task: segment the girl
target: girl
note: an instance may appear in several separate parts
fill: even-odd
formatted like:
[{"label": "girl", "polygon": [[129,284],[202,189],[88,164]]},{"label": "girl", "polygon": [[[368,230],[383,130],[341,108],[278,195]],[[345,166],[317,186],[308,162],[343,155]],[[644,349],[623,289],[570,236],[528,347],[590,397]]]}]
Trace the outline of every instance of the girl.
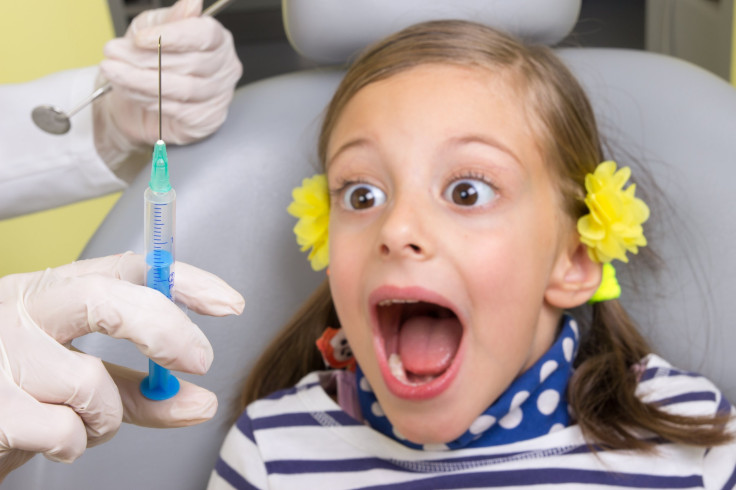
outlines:
[{"label": "girl", "polygon": [[[616,299],[619,291],[609,263],[647,244],[641,231],[650,211],[627,184],[629,170],[604,161],[592,110],[578,82],[547,47],[526,46],[490,28],[458,20],[414,25],[367,50],[348,71],[326,112],[318,149],[326,174],[305,181],[289,211],[301,218],[294,231],[316,269],[329,263],[328,279],[268,349],[251,374],[243,397],[248,407],[228,435],[210,482],[210,488],[443,488],[514,487],[574,488],[599,485],[608,488],[732,488],[736,483],[736,449],[729,429],[731,406],[709,380],[679,371],[652,353]],[[354,354],[355,363],[346,362],[346,350],[331,329],[325,357],[355,369],[325,371],[314,342],[327,327],[340,327]]]}]

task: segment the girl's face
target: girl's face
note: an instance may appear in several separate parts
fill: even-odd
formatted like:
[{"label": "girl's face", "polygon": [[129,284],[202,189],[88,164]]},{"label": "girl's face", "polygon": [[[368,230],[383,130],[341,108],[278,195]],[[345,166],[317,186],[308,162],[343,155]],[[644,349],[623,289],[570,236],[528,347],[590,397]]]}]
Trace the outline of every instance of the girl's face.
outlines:
[{"label": "girl's face", "polygon": [[527,368],[547,350],[554,339],[564,301],[558,300],[566,280],[576,275],[575,262],[583,259],[572,221],[562,214],[560,199],[511,78],[484,69],[435,64],[420,66],[362,88],[345,106],[330,138],[327,155],[328,180],[331,193],[330,237],[330,287],[338,315],[356,357],[389,419],[399,433],[416,443],[443,443],[457,438]]}]

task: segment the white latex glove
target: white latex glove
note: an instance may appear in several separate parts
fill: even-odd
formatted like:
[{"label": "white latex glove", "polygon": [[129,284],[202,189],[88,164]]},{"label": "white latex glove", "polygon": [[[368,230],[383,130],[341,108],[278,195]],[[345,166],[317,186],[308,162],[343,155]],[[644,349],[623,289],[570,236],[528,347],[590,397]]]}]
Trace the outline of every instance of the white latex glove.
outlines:
[{"label": "white latex glove", "polygon": [[98,86],[110,81],[114,89],[94,104],[95,143],[99,154],[114,171],[131,152],[144,148],[148,151],[158,138],[158,40],[161,36],[162,66],[162,135],[165,142],[172,144],[187,144],[201,139],[213,133],[223,124],[237,83],[242,73],[242,66],[237,56],[231,33],[212,17],[200,17],[203,0],[180,0],[171,7],[145,11],[134,18],[124,37],[115,39],[107,43],[104,49],[106,59],[101,62]]},{"label": "white latex glove", "polygon": [[[157,291],[143,286],[144,264],[142,255],[126,254],[82,261],[44,271],[0,277],[0,482],[12,470],[40,452],[53,461],[72,462],[88,447],[111,439],[123,421],[151,427],[176,427],[192,425],[210,419],[218,408],[215,394],[181,379],[178,394],[166,401],[150,401],[140,394],[139,383],[148,374],[104,363],[99,359],[68,347],[73,339],[95,331],[132,341],[143,354],[168,369],[204,375],[213,360],[212,348],[203,333],[173,302]],[[187,264],[176,262],[175,298],[195,312],[218,316],[242,313],[243,297],[216,276]]]}]

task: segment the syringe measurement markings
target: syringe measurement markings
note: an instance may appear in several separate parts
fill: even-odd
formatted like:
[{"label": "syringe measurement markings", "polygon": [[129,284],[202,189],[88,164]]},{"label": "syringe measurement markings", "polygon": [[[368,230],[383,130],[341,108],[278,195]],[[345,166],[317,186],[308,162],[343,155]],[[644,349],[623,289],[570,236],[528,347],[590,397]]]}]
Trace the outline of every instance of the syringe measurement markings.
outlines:
[{"label": "syringe measurement markings", "polygon": [[168,216],[164,214],[167,210],[167,206],[171,203],[157,203],[153,204],[152,213],[153,231],[152,236],[153,256],[152,265],[154,270],[152,271],[155,282],[161,285],[168,284],[170,275],[169,271],[172,261],[165,259],[166,249],[170,243],[169,237],[164,234],[166,223]]}]

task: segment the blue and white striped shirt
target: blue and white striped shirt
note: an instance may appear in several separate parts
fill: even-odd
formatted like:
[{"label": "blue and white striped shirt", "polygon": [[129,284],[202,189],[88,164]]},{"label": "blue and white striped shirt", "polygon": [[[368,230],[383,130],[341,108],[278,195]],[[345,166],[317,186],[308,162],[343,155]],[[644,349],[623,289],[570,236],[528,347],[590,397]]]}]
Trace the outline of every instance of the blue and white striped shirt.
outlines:
[{"label": "blue and white striped shirt", "polygon": [[[348,416],[325,392],[320,382],[328,373],[316,372],[308,375],[294,388],[281,391],[249,405],[227,436],[209,483],[209,489],[396,489],[455,488],[572,489],[598,487],[609,489],[736,489],[736,443],[709,449],[662,442],[652,454],[630,451],[591,451],[576,424],[538,438],[506,445],[447,451],[412,450]],[[717,388],[703,376],[677,370],[654,354],[645,359],[637,395],[647,402],[657,402],[668,410],[682,415],[713,415],[718,411],[733,410]]]}]

